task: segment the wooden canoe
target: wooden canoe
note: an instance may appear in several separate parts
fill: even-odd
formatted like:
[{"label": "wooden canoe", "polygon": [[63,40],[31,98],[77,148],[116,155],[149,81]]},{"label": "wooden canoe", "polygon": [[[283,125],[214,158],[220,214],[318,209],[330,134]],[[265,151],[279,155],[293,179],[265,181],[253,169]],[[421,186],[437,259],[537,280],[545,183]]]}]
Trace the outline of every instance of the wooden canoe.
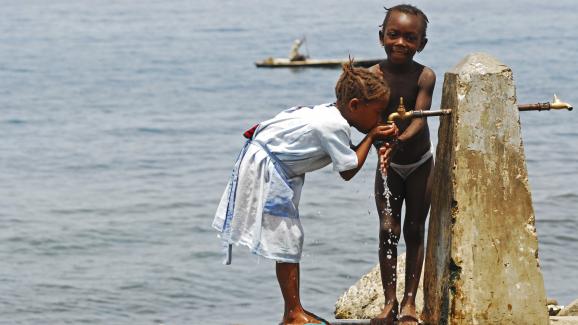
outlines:
[{"label": "wooden canoe", "polygon": [[[344,63],[348,62],[348,59],[309,59],[298,61],[291,61],[285,58],[269,58],[261,61],[255,62],[256,67],[271,68],[297,68],[316,67],[321,68],[325,67],[327,68],[340,67]],[[367,59],[363,60],[354,60],[354,65],[362,67],[369,67],[374,65],[382,61],[384,59]]]}]

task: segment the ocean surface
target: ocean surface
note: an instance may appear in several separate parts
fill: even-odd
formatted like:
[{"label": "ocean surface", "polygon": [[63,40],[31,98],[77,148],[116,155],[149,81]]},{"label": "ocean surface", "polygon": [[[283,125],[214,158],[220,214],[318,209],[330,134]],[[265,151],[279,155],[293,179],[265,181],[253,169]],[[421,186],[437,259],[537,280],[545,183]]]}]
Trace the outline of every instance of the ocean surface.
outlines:
[{"label": "ocean surface", "polygon": [[[257,69],[253,62],[270,56],[285,57],[294,38],[307,37],[305,50],[312,58],[383,58],[385,53],[378,43],[378,30],[384,16],[384,8],[398,3],[373,0],[343,1],[232,1],[25,0],[1,2],[0,53],[0,324],[275,324],[282,318],[282,302],[272,262],[249,254],[245,248],[235,249],[231,267],[222,265],[221,245],[210,223],[242,142],[241,131],[289,106],[332,102],[339,69]],[[438,79],[432,108],[439,108],[444,74],[470,52],[488,52],[513,69],[519,103],[547,102],[556,92],[562,100],[578,105],[578,3],[574,0],[542,1],[535,0],[433,1],[412,1],[424,10],[430,19],[429,44],[415,59],[435,70]],[[362,173],[346,183],[328,167],[307,176],[300,208],[306,236],[302,268],[301,294],[305,307],[330,319],[336,299],[377,261],[377,218],[372,191],[376,156],[372,153]],[[578,112],[562,111],[522,113],[521,122],[540,247],[539,256],[548,295],[565,305],[578,297]],[[437,117],[430,120],[433,143],[437,143]]]}]

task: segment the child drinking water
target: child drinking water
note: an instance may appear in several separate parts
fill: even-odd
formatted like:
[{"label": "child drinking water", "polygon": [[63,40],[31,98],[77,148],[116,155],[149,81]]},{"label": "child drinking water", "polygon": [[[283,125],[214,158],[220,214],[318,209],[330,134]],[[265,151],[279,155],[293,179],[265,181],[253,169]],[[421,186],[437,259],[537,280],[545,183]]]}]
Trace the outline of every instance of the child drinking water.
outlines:
[{"label": "child drinking water", "polygon": [[[249,139],[239,154],[233,173],[220,202],[213,224],[227,248],[227,265],[231,260],[231,244],[241,244],[246,246],[254,253],[276,261],[276,274],[284,301],[283,324],[323,323],[322,319],[307,311],[301,305],[299,293],[299,262],[301,257],[304,233],[299,218],[298,206],[305,173],[317,170],[333,162],[333,168],[346,180],[351,179],[363,165],[373,142],[396,134],[397,127],[378,124],[389,97],[389,89],[380,76],[362,68],[354,68],[351,61],[345,65],[335,88],[337,100],[335,104],[324,104],[311,107],[300,106],[291,108],[262,123],[245,133]],[[350,125],[367,135],[356,147],[351,146]]]},{"label": "child drinking water", "polygon": [[[398,301],[396,295],[396,281],[397,247],[401,232],[401,208],[405,200],[405,217],[403,225],[403,233],[407,249],[406,260],[405,290],[399,311],[398,325],[418,324],[418,316],[416,312],[415,299],[424,259],[424,233],[425,223],[430,205],[431,184],[433,165],[429,129],[425,118],[417,119],[395,121],[400,131],[394,154],[390,152],[392,144],[380,149],[380,163],[375,180],[375,198],[380,220],[379,239],[379,257],[385,301],[384,309],[372,322],[372,324],[392,324],[398,316]],[[388,9],[379,34],[380,43],[385,49],[387,59],[369,69],[381,74],[390,87],[390,100],[383,112],[383,118],[396,111],[402,96],[405,106],[410,110],[426,110],[430,109],[435,82],[435,75],[432,70],[412,60],[415,54],[423,50],[427,42],[426,33],[428,19],[420,9],[410,5],[399,5]],[[384,158],[384,153],[392,156]],[[384,177],[387,187],[384,186]]]}]

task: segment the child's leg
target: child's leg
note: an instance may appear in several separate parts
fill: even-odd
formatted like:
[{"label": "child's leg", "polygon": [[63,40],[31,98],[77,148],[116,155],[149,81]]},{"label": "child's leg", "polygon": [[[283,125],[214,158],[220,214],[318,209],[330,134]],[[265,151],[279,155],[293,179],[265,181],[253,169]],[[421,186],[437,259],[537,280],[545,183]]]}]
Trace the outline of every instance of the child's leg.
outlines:
[{"label": "child's leg", "polygon": [[387,183],[389,191],[389,201],[384,195],[384,186],[382,177],[380,171],[377,171],[375,181],[375,197],[379,218],[379,258],[381,273],[381,277],[385,299],[385,305],[383,311],[375,318],[384,318],[392,322],[397,314],[396,280],[397,252],[397,245],[400,237],[401,229],[401,209],[404,196],[403,189],[403,179],[390,169],[387,178]]},{"label": "child's leg", "polygon": [[433,176],[433,159],[430,159],[412,173],[406,180],[406,214],[403,226],[404,239],[407,247],[406,258],[405,291],[403,299],[401,303],[401,314],[416,317],[415,304],[415,299],[420,279],[424,257],[425,223],[430,206],[431,194],[431,184]]},{"label": "child's leg", "polygon": [[283,324],[294,324],[317,323],[321,323],[318,317],[304,310],[300,302],[299,287],[300,278],[299,271],[299,263],[286,263],[276,262],[276,271],[277,277],[283,297],[285,306],[284,309]]}]

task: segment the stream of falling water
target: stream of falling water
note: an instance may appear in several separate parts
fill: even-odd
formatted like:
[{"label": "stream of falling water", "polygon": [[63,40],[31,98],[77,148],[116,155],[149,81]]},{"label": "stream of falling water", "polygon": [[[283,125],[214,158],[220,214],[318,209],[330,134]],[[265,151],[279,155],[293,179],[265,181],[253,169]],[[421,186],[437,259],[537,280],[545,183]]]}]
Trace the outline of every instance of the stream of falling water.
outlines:
[{"label": "stream of falling water", "polygon": [[382,172],[383,185],[384,187],[383,195],[385,199],[385,205],[384,212],[390,214],[391,214],[392,209],[391,211],[390,199],[392,195],[388,187],[387,180],[387,174]]},{"label": "stream of falling water", "polygon": [[[383,192],[383,196],[385,200],[385,207],[383,211],[385,215],[386,214],[391,215],[392,211],[390,201],[391,196],[392,198],[392,194],[388,187],[387,180],[387,174],[382,172],[382,176],[384,189]],[[393,252],[389,249],[386,253],[386,255],[387,259],[391,259],[393,256],[392,257]],[[391,231],[391,229],[389,229],[390,235],[389,233],[390,238],[392,236]],[[387,240],[391,245],[391,238]],[[395,278],[395,273],[394,276]]]}]

